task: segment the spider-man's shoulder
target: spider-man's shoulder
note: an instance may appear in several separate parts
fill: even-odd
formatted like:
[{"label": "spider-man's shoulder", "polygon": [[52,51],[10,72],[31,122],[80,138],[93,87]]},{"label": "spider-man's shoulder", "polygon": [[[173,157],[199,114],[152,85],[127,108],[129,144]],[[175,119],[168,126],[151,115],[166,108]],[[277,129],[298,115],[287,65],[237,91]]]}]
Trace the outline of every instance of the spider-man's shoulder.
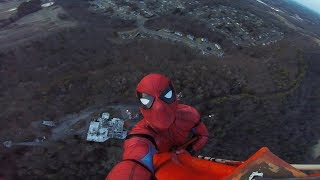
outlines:
[{"label": "spider-man's shoulder", "polygon": [[182,126],[183,123],[185,125],[183,126],[193,127],[194,125],[194,124],[198,123],[200,119],[200,115],[198,111],[194,108],[190,106],[182,104],[179,104],[176,113],[176,124]]}]

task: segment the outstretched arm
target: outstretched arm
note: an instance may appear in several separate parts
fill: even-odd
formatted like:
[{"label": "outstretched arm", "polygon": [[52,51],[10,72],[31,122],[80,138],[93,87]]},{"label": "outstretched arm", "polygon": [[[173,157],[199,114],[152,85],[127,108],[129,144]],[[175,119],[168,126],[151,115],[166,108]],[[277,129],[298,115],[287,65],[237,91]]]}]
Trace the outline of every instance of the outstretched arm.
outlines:
[{"label": "outstretched arm", "polygon": [[155,145],[148,139],[144,137],[135,136],[131,136],[132,138],[126,140],[124,144],[124,151],[122,161],[115,166],[110,172],[106,178],[106,180],[148,180],[152,179],[154,170],[153,167],[153,162],[152,160],[153,154],[157,153]]}]

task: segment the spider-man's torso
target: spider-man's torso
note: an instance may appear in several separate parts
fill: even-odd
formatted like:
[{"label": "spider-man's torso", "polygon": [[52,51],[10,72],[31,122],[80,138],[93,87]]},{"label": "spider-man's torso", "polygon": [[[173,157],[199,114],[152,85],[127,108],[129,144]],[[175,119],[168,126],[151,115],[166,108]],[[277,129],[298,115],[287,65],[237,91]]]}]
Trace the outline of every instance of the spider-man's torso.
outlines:
[{"label": "spider-man's torso", "polygon": [[124,151],[122,159],[112,170],[107,177],[107,179],[114,180],[146,180],[151,178],[155,172],[153,161],[153,155],[157,153],[168,152],[172,151],[178,154],[182,152],[187,153],[187,151],[183,149],[175,149],[187,142],[189,139],[188,137],[192,132],[196,139],[197,140],[185,148],[191,153],[200,150],[207,141],[208,137],[208,132],[204,124],[200,120],[200,115],[197,110],[192,107],[178,103],[176,92],[169,78],[159,74],[150,74],[142,79],[137,86],[136,91],[140,104],[140,111],[144,118],[134,126],[124,143]]},{"label": "spider-man's torso", "polygon": [[131,134],[147,134],[153,137],[157,145],[159,153],[160,152],[166,152],[170,151],[179,146],[180,146],[185,143],[190,135],[192,127],[199,121],[199,115],[195,109],[189,106],[181,104],[178,104],[178,108],[176,112],[176,116],[175,120],[169,128],[165,131],[157,132],[152,129],[148,124],[146,120],[147,119],[143,119],[138,123],[134,127],[130,133]]}]

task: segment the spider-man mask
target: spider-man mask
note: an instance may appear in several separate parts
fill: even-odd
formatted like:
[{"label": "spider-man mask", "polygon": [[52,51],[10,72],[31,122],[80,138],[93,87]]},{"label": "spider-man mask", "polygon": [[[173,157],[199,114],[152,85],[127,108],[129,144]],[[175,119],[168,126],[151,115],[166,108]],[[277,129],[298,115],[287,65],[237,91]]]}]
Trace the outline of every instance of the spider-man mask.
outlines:
[{"label": "spider-man mask", "polygon": [[176,93],[174,88],[170,81],[170,79],[162,75],[158,74],[149,74],[142,79],[137,86],[136,90],[137,92],[137,96],[141,105],[140,111],[143,115],[145,120],[150,124],[153,129],[159,131],[168,129],[173,122],[174,123],[177,106]]}]

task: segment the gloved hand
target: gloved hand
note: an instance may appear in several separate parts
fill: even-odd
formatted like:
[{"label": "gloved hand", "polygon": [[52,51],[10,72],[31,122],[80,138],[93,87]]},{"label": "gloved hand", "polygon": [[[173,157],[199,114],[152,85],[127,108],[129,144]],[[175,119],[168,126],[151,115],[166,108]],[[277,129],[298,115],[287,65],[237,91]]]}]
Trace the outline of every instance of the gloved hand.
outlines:
[{"label": "gloved hand", "polygon": [[183,149],[178,149],[174,152],[178,155],[181,154],[186,154],[190,155],[190,154],[187,150]]}]

